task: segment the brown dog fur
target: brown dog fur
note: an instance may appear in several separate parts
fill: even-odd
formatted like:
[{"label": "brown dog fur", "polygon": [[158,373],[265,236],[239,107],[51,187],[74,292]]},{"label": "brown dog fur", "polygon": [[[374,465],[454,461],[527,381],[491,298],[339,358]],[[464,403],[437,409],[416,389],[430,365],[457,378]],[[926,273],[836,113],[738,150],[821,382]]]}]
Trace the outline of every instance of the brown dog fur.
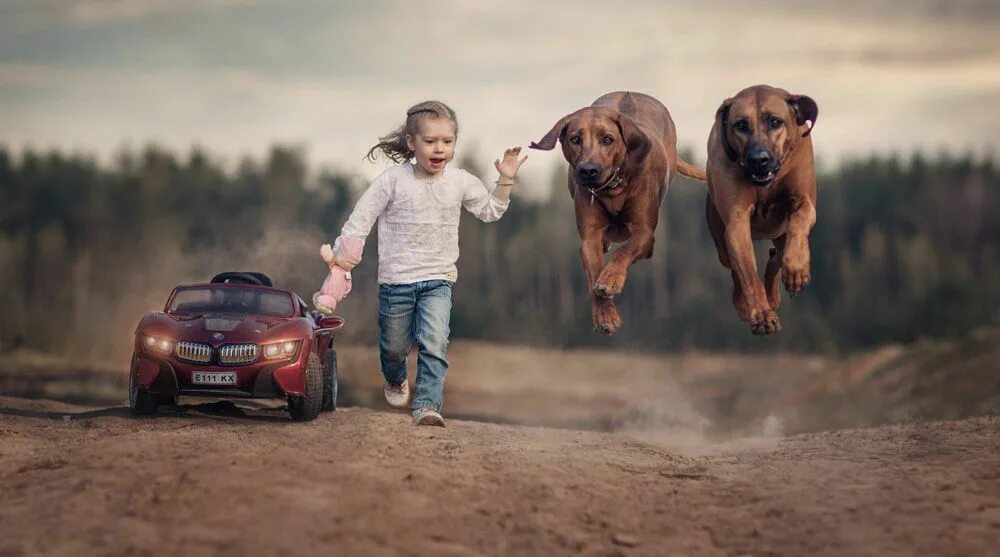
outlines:
[{"label": "brown dog fur", "polygon": [[[611,336],[621,325],[621,320],[612,298],[622,291],[628,269],[637,260],[651,257],[660,204],[675,172],[705,181],[705,172],[677,157],[675,127],[667,109],[653,97],[639,93],[615,92],[601,96],[590,106],[576,111],[560,119],[542,139],[529,145],[533,149],[552,150],[558,140],[569,166],[568,188],[574,201],[577,225],[581,240],[580,253],[592,298],[592,319],[595,330]],[[611,242],[625,242],[613,253],[606,266],[604,255],[609,249]],[[584,176],[579,173],[589,170],[597,174]],[[607,187],[615,182],[620,177],[620,185]]]},{"label": "brown dog fur", "polygon": [[[782,329],[776,311],[780,303],[781,282],[793,297],[810,283],[810,257],[808,235],[816,220],[816,181],[811,133],[818,113],[816,103],[805,95],[793,95],[781,89],[760,85],[745,89],[720,105],[708,142],[707,174],[709,190],[706,203],[706,218],[722,265],[731,271],[734,286],[733,303],[740,318],[750,323],[753,334],[772,334]],[[769,239],[773,245],[762,282],[758,274],[752,240]],[[770,163],[761,165],[767,153]],[[777,169],[767,167],[777,163]]]}]

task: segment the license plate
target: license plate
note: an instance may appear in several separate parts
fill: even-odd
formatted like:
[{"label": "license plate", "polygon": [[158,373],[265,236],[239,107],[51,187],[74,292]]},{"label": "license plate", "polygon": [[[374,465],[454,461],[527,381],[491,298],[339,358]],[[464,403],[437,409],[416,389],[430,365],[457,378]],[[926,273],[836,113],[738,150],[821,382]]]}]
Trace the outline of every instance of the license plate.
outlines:
[{"label": "license plate", "polygon": [[192,383],[196,384],[236,386],[236,372],[204,372],[196,371],[192,373]]}]

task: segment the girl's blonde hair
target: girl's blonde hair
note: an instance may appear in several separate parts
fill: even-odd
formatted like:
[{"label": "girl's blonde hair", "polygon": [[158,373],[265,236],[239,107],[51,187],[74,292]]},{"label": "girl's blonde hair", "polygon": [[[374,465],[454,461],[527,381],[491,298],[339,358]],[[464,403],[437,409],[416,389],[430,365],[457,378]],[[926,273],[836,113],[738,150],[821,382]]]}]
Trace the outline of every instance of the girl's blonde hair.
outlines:
[{"label": "girl's blonde hair", "polygon": [[419,132],[419,122],[425,118],[446,118],[454,124],[456,136],[458,132],[458,122],[454,111],[443,102],[431,100],[419,103],[407,110],[407,117],[405,123],[387,135],[379,138],[379,143],[372,147],[366,156],[370,161],[374,161],[380,153],[396,163],[402,163],[410,160],[414,155],[414,151],[408,147],[406,139],[407,135],[414,136]]}]

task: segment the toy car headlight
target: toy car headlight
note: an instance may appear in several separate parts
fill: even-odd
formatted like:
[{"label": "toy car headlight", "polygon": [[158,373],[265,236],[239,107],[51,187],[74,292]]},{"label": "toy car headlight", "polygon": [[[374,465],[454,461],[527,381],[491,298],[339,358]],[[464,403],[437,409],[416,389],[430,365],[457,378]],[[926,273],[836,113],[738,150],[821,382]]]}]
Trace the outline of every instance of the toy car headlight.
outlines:
[{"label": "toy car headlight", "polygon": [[143,335],[143,344],[145,348],[151,350],[166,354],[170,354],[173,349],[174,343],[168,340],[161,338],[147,335]]},{"label": "toy car headlight", "polygon": [[285,359],[292,358],[297,353],[302,341],[287,341],[283,342],[262,345],[264,359]]}]

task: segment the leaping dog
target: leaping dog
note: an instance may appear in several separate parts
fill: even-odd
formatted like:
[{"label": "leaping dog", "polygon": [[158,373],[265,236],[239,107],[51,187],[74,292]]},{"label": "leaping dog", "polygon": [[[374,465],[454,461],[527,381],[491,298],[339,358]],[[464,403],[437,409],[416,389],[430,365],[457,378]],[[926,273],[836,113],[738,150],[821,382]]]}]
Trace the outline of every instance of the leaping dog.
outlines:
[{"label": "leaping dog", "polygon": [[[534,149],[551,150],[559,140],[569,167],[568,187],[574,201],[577,226],[581,239],[580,254],[592,295],[592,317],[595,330],[606,335],[614,334],[622,322],[612,298],[622,291],[629,267],[639,259],[651,257],[661,202],[676,172],[704,181],[706,176],[704,171],[678,158],[676,146],[676,129],[668,111],[656,98],[641,93],[615,92],[601,96],[592,105],[562,117],[542,139],[528,146]],[[613,253],[606,266],[604,256],[612,242],[625,242]]]},{"label": "leaping dog", "polygon": [[[722,265],[731,271],[734,286],[732,300],[739,317],[750,323],[753,334],[768,335],[782,329],[776,312],[781,300],[781,282],[793,297],[810,283],[809,233],[816,220],[816,180],[811,133],[818,114],[818,106],[812,98],[764,85],[746,88],[721,104],[709,137],[707,170],[709,190],[706,202],[706,218]],[[752,240],[769,239],[773,242],[763,282],[758,275]]]}]

